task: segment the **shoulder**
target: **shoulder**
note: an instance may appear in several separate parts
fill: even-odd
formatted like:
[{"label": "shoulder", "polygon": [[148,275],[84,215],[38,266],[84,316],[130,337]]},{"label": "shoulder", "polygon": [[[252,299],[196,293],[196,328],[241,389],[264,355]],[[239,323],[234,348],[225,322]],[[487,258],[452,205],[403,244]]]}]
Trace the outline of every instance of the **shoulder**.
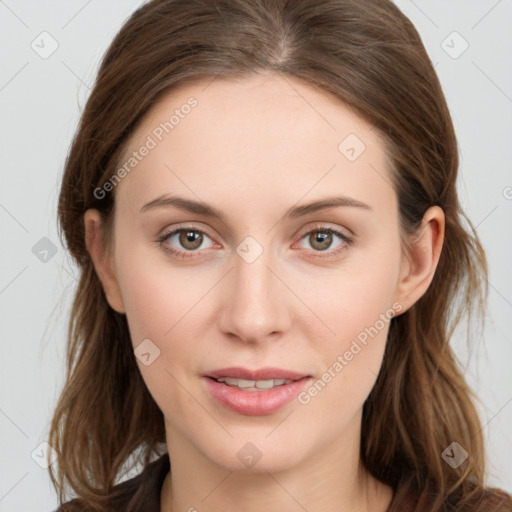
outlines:
[{"label": "shoulder", "polygon": [[430,512],[434,510],[440,512],[512,512],[512,496],[500,489],[491,488],[480,489],[471,491],[468,496],[455,498],[451,497],[439,504],[439,498],[427,492],[414,492],[405,486],[396,489],[392,502],[387,512]]},{"label": "shoulder", "polygon": [[[170,468],[169,455],[166,453],[157,459],[146,466],[146,467],[140,474],[113,487],[103,508],[101,512],[121,512],[125,511],[136,512],[160,512],[160,494],[163,482]],[[61,505],[55,512],[90,512],[92,509],[91,504],[82,498],[76,498]]]}]

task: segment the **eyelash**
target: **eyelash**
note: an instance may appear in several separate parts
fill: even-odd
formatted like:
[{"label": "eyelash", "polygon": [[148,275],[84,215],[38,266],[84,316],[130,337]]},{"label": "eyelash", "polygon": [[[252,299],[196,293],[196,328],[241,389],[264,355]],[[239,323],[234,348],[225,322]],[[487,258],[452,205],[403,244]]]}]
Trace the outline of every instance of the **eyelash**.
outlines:
[{"label": "eyelash", "polygon": [[[192,227],[184,227],[163,233],[156,241],[166,253],[179,258],[182,259],[193,257],[200,251],[181,251],[165,245],[164,242],[168,240],[171,236],[184,231],[188,231],[205,235],[209,238],[211,238],[206,232],[200,229]],[[353,243],[353,239],[340,231],[330,227],[319,225],[303,234],[300,239],[301,240],[313,233],[329,233],[337,235],[343,242],[349,246]],[[346,249],[346,247],[343,243],[337,248],[330,251],[313,251],[321,254],[313,256],[315,258],[328,258],[336,255]]]}]

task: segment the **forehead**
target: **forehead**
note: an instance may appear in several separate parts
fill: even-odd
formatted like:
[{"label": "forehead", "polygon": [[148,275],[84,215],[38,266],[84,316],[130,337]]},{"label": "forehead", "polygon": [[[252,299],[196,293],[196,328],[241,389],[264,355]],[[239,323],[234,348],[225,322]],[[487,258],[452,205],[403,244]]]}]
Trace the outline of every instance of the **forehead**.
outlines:
[{"label": "forehead", "polygon": [[[260,135],[251,146],[263,139],[277,137],[283,141],[300,138],[323,138],[326,134],[335,143],[341,135],[350,130],[365,136],[374,128],[359,116],[354,110],[333,95],[311,84],[290,76],[266,72],[237,79],[216,78],[206,79],[190,84],[182,84],[162,94],[146,115],[132,138],[132,142],[142,142],[145,135],[152,133],[156,140],[171,134],[175,137],[186,130],[184,119],[191,116],[197,136],[208,134],[202,141],[225,137],[228,133],[237,140],[242,140],[246,134]],[[166,131],[160,124],[171,122]],[[220,126],[223,132],[217,131]]]},{"label": "forehead", "polygon": [[125,187],[132,201],[138,202],[178,188],[201,197],[235,192],[247,198],[274,191],[294,202],[314,188],[321,192],[343,191],[339,187],[364,195],[372,190],[378,194],[382,187],[390,188],[384,143],[376,130],[352,109],[334,96],[312,85],[292,77],[267,73],[239,79],[216,78],[179,86],[164,93],[143,119],[132,136],[121,160],[121,166],[146,145],[145,156],[138,156],[126,179],[117,186],[116,195]]}]

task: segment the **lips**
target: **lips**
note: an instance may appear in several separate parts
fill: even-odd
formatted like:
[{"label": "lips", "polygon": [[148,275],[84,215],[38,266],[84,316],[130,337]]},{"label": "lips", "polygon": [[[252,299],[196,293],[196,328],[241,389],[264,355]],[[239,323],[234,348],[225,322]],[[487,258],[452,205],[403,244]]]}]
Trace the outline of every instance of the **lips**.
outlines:
[{"label": "lips", "polygon": [[203,376],[215,379],[228,378],[240,379],[250,381],[260,381],[281,379],[295,381],[309,376],[309,375],[275,367],[267,367],[255,370],[252,370],[241,367],[230,367],[209,372]]},{"label": "lips", "polygon": [[254,416],[259,415],[272,414],[291,402],[298,393],[312,380],[309,375],[278,368],[264,368],[256,370],[251,370],[239,367],[232,367],[213,371],[203,376],[208,392],[222,406],[236,413]]}]

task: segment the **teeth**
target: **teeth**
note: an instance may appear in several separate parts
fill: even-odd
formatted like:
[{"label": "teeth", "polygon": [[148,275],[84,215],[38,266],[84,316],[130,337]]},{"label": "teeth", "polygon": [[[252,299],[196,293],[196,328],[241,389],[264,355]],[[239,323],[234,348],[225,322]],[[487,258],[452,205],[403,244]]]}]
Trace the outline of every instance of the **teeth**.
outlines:
[{"label": "teeth", "polygon": [[282,379],[258,380],[249,380],[233,378],[224,378],[215,379],[219,382],[224,383],[232,387],[237,387],[245,391],[258,391],[262,390],[271,389],[277,386],[285,385],[293,382],[292,380]]}]

